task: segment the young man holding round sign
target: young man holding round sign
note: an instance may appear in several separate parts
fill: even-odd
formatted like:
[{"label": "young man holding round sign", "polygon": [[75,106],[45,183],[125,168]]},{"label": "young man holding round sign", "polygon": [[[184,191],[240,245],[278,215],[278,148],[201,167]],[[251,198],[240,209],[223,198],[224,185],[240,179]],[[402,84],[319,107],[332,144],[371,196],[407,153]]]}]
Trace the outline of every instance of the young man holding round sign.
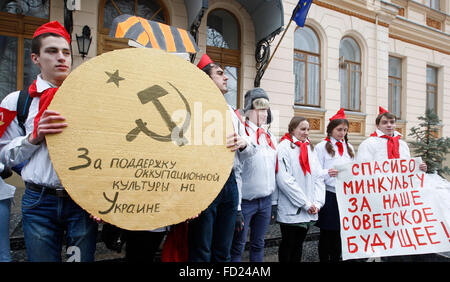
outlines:
[{"label": "young man holding round sign", "polygon": [[0,136],[0,157],[6,167],[13,167],[27,161],[21,172],[26,188],[22,200],[23,228],[28,258],[31,261],[61,261],[61,250],[64,232],[66,232],[67,253],[70,261],[94,261],[94,256],[98,225],[92,218],[71,199],[61,184],[50,159],[45,139],[47,135],[61,133],[67,126],[65,118],[55,111],[46,110],[58,89],[71,71],[72,60],[71,59],[70,36],[60,23],[53,21],[40,26],[33,35],[31,60],[39,67],[41,72],[28,90],[29,96],[26,103],[31,103],[28,116],[24,123],[25,133],[17,121],[17,103],[20,91],[9,94],[1,103],[1,112],[12,113],[13,117],[7,124],[3,124]]},{"label": "young man holding round sign", "polygon": [[[246,158],[254,153],[254,145],[249,141],[243,138],[243,133],[238,131],[245,126],[240,126],[241,121],[238,112],[228,105],[231,114],[235,132],[227,136],[227,146],[231,151],[236,152],[233,168],[226,183],[216,198],[207,209],[202,212],[199,217],[190,222],[189,227],[189,261],[198,262],[206,262],[215,261],[217,262],[230,261],[231,257],[230,252],[236,220],[238,202],[240,197],[236,181],[236,170],[241,160]],[[227,82],[228,78],[220,65],[212,61],[208,55],[204,54],[199,62],[197,66],[208,75],[223,94],[228,92]]]}]

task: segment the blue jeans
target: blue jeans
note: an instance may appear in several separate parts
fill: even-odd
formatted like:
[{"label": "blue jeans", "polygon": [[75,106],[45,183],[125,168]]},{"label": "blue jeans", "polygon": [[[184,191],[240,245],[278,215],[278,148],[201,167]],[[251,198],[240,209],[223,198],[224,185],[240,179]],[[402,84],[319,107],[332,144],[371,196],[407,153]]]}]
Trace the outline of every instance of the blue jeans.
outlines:
[{"label": "blue jeans", "polygon": [[199,217],[189,223],[188,231],[189,233],[189,261],[196,262],[226,262],[230,261],[230,250],[232,242],[236,219],[238,200],[238,190],[233,170],[225,185],[216,198],[207,209],[202,212]]},{"label": "blue jeans", "polygon": [[244,219],[244,226],[242,230],[238,232],[235,232],[231,251],[231,262],[239,262],[241,261],[245,246],[249,228],[251,229],[250,236],[250,262],[263,262],[264,254],[264,240],[271,218],[271,196],[260,198],[248,201],[243,199],[241,205],[242,212]]},{"label": "blue jeans", "polygon": [[10,262],[11,260],[10,246],[9,233],[10,210],[11,203],[11,199],[3,199],[5,200],[0,200],[0,262]]},{"label": "blue jeans", "polygon": [[34,262],[60,262],[64,235],[65,237],[67,261],[73,261],[90,262],[94,260],[98,227],[97,223],[81,208],[69,197],[59,197],[46,193],[44,188],[41,193],[25,189],[22,202],[23,228],[28,260]]}]

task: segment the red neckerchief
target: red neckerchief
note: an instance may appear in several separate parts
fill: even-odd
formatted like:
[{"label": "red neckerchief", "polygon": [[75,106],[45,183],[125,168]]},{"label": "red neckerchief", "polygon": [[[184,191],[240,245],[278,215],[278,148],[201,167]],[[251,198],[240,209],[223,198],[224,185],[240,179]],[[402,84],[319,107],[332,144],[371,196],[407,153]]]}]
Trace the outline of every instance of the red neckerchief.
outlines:
[{"label": "red neckerchief", "polygon": [[[265,134],[268,145],[274,150],[276,150],[274,145],[269,135],[263,128],[258,128],[256,132],[257,134],[256,139],[258,146],[259,144],[259,139],[261,135],[261,134]],[[245,131],[247,135],[248,137],[249,135],[249,133],[247,129],[248,128],[250,127],[246,120],[244,124],[245,126]]]},{"label": "red neckerchief", "polygon": [[[338,148],[339,154],[341,157],[343,154],[344,150],[343,143],[340,141],[336,141],[336,144]],[[326,137],[324,140],[331,143],[331,139],[330,141],[329,137]]]},{"label": "red neckerchief", "polygon": [[16,117],[17,113],[16,111],[11,111],[5,108],[0,107],[0,136],[1,138],[4,132],[5,132],[9,125],[14,119]]},{"label": "red neckerchief", "polygon": [[243,123],[244,123],[244,120],[237,109],[234,109],[234,111],[239,120]]},{"label": "red neckerchief", "polygon": [[257,143],[259,146],[259,136],[260,138],[261,134],[265,134],[266,138],[266,140],[269,146],[274,150],[276,150],[274,145],[269,135],[263,128],[258,128],[257,131]]},{"label": "red neckerchief", "polygon": [[306,175],[308,171],[311,175],[311,171],[309,163],[308,150],[308,145],[310,144],[309,140],[308,140],[304,142],[298,141],[294,143],[292,138],[290,134],[286,133],[281,139],[280,142],[286,139],[293,143],[299,147],[300,147],[300,154],[299,159],[300,165],[305,175]]},{"label": "red neckerchief", "polygon": [[[265,134],[266,135],[266,139],[269,146],[274,150],[276,150],[276,149],[272,141],[271,140],[270,136],[268,135],[264,129],[260,128],[258,128],[257,131],[257,143],[259,146],[259,138],[261,134]],[[244,123],[245,127],[245,131],[247,135],[248,137],[249,135],[247,128],[249,127],[249,126],[246,120]],[[276,158],[276,167],[275,171],[277,174],[278,170],[278,155]]]},{"label": "red neckerchief", "polygon": [[36,84],[36,80],[34,80],[34,82],[30,85],[29,89],[29,93],[30,97],[40,97],[39,105],[39,109],[38,113],[35,117],[34,121],[34,125],[33,138],[36,138],[37,134],[37,129],[39,121],[44,111],[47,109],[51,102],[54,96],[58,89],[59,88],[49,88],[40,93],[37,90]]},{"label": "red neckerchief", "polygon": [[375,131],[369,136],[374,137],[378,137],[388,139],[387,146],[388,159],[396,159],[400,158],[399,147],[399,140],[401,137],[402,136],[398,135],[395,137],[388,136],[386,135],[378,136],[377,132]]},{"label": "red neckerchief", "polygon": [[246,132],[247,136],[250,136],[248,130],[247,129],[249,126],[247,122],[247,120],[244,121],[245,129],[245,134]]}]

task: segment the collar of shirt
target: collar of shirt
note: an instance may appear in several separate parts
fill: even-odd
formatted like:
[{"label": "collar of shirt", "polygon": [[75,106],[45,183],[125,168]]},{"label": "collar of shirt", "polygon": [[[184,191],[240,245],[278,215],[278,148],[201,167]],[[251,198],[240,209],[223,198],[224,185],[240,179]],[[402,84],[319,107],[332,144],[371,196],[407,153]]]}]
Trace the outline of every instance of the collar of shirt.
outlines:
[{"label": "collar of shirt", "polygon": [[50,88],[55,88],[57,87],[51,84],[51,83],[47,81],[42,78],[41,74],[40,73],[37,77],[36,82],[36,88],[38,93],[41,93],[46,90]]},{"label": "collar of shirt", "polygon": [[[381,131],[382,130],[377,129],[375,130],[379,138],[380,137],[384,135],[387,135],[385,134]],[[401,136],[401,134],[397,131],[395,129],[394,134],[393,138],[394,137],[395,137],[399,135]]]},{"label": "collar of shirt", "polygon": [[254,123],[247,119],[246,121],[249,128],[251,128],[253,132],[255,132],[259,129],[258,128]]},{"label": "collar of shirt", "polygon": [[337,145],[336,144],[338,141],[342,143],[343,145],[345,142],[345,140],[338,140],[333,137],[330,137],[330,140],[333,145]]}]

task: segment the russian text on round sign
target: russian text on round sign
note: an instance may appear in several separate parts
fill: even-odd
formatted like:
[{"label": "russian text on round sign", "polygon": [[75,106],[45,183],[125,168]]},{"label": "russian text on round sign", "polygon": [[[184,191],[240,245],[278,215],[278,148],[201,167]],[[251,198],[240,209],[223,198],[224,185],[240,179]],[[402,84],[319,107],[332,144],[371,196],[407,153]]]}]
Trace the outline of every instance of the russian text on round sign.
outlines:
[{"label": "russian text on round sign", "polygon": [[61,182],[73,200],[89,213],[117,226],[130,230],[148,230],[178,223],[197,215],[209,206],[218,194],[228,178],[232,167],[234,155],[226,146],[226,137],[233,127],[227,105],[221,93],[209,77],[194,65],[179,57],[159,50],[140,48],[117,50],[100,55],[78,66],[63,83],[49,108],[58,112],[67,119],[68,127],[60,134],[46,136],[50,157]]}]

